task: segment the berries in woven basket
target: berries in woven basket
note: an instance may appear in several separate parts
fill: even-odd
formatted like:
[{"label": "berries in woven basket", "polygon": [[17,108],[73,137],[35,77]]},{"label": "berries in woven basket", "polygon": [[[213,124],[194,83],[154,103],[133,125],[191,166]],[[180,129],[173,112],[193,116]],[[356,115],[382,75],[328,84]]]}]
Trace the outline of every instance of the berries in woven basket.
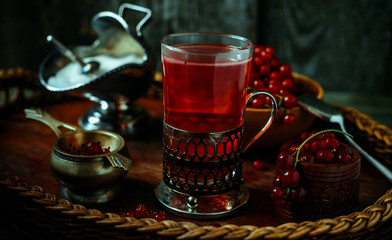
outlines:
[{"label": "berries in woven basket", "polygon": [[350,147],[341,144],[337,139],[333,132],[337,132],[344,133],[340,131],[331,129],[318,132],[303,132],[299,138],[291,142],[287,146],[282,148],[276,159],[277,171],[273,181],[273,189],[271,193],[275,206],[285,208],[288,206],[289,202],[303,202],[307,195],[307,191],[301,183],[301,175],[298,169],[299,162],[306,162],[312,164],[336,164],[348,162],[353,158],[353,152]]}]

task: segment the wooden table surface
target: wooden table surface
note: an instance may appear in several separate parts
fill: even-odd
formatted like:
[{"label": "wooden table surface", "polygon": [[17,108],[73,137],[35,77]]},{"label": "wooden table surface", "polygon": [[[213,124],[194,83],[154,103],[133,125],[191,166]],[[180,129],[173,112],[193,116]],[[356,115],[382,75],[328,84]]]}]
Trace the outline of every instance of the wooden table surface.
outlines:
[{"label": "wooden table surface", "polygon": [[[48,166],[49,156],[52,150],[52,144],[56,138],[51,129],[42,123],[34,120],[26,119],[23,112],[18,112],[12,115],[0,118],[0,171],[5,171],[18,176],[28,184],[41,186],[45,191],[53,193],[60,197],[60,184],[53,178]],[[128,173],[124,181],[120,196],[115,200],[106,204],[86,207],[98,209],[104,212],[117,212],[128,209],[132,209],[141,203],[153,210],[162,210],[154,197],[154,188],[162,179],[162,145],[161,140],[162,130],[162,104],[159,100],[141,99],[137,102],[146,108],[154,119],[153,125],[142,140],[127,140],[126,146],[130,152],[135,165]],[[195,220],[183,219],[174,215],[167,213],[168,219],[179,221],[192,221],[199,225],[208,225],[212,223],[225,224],[265,226],[275,226],[282,223],[274,216],[270,192],[272,188],[272,180],[275,175],[275,158],[278,152],[277,148],[270,149],[250,149],[244,156],[243,173],[244,181],[250,192],[250,199],[248,205],[236,215],[216,220]],[[362,161],[362,165],[360,185],[360,210],[371,204],[391,188],[391,184],[375,169],[366,161]],[[76,125],[78,120],[93,103],[86,100],[76,100],[58,104],[46,105],[42,108],[48,112],[54,117],[62,121]],[[255,159],[261,159],[266,167],[260,171],[254,169],[252,164]]]}]

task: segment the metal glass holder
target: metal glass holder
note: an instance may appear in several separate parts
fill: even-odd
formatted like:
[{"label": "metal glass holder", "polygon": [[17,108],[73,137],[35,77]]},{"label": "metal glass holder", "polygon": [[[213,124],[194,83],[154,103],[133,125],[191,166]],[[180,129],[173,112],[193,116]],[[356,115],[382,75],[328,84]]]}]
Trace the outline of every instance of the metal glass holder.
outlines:
[{"label": "metal glass holder", "polygon": [[198,219],[215,218],[226,216],[234,213],[247,203],[249,196],[249,190],[243,185],[242,170],[243,134],[243,125],[237,128],[229,131],[214,133],[197,133],[185,131],[171,127],[164,122],[163,131],[163,180],[156,188],[155,193],[160,203],[169,211],[180,216]]}]

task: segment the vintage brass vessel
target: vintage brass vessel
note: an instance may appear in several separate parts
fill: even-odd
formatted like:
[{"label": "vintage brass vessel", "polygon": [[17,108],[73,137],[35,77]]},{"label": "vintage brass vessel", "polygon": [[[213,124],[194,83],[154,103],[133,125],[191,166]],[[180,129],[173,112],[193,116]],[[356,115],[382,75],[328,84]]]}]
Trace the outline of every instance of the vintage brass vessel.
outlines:
[{"label": "vintage brass vessel", "polygon": [[[115,198],[120,190],[121,181],[125,176],[132,165],[132,161],[129,158],[129,153],[125,146],[125,140],[119,135],[110,131],[98,130],[86,131],[79,128],[62,122],[55,119],[45,112],[40,109],[26,109],[25,112],[27,118],[38,120],[46,124],[52,128],[56,134],[57,138],[54,143],[49,162],[50,168],[54,176],[62,185],[61,194],[67,199],[74,202],[86,204],[94,204],[107,202]],[[109,153],[90,156],[86,155],[82,155],[82,148],[89,142],[99,142],[101,146],[110,149]],[[71,130],[64,133],[61,129]]]},{"label": "vintage brass vessel", "polygon": [[[54,52],[50,53],[42,62],[39,69],[39,76],[41,84],[48,90],[54,92],[65,92],[69,94],[87,98],[97,104],[89,109],[79,120],[79,125],[86,130],[106,130],[115,132],[128,139],[141,137],[149,130],[151,118],[145,109],[134,102],[149,89],[154,77],[154,66],[142,34],[142,29],[151,17],[152,13],[150,9],[127,3],[120,5],[118,13],[107,11],[100,12],[94,16],[91,22],[92,29],[97,33],[97,39],[91,45],[83,46],[72,46],[68,47],[50,35],[46,39],[57,48]],[[126,23],[123,17],[126,10],[145,14],[134,30]]]}]

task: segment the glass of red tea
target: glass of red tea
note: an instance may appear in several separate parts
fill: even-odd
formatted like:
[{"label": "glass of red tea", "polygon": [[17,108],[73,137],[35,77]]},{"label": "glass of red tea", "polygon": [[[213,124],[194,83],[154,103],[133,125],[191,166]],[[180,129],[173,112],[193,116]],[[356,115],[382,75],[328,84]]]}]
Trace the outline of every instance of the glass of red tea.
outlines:
[{"label": "glass of red tea", "polygon": [[[249,196],[247,189],[243,186],[242,171],[242,153],[267,130],[272,123],[276,112],[276,102],[272,95],[263,91],[248,93],[247,89],[251,67],[253,51],[253,43],[249,40],[239,36],[217,33],[193,33],[176,33],[165,36],[161,41],[162,78],[164,115],[163,129],[163,180],[157,188],[156,193],[161,203],[174,213],[190,217],[199,218],[219,217],[232,213],[246,202]],[[245,108],[248,100],[254,96],[260,94],[271,99],[272,105],[270,119],[265,123],[260,123],[262,130],[248,143],[244,143],[243,136],[243,127]],[[225,200],[221,208],[217,208],[217,198]],[[172,194],[172,198],[167,196]]]}]

